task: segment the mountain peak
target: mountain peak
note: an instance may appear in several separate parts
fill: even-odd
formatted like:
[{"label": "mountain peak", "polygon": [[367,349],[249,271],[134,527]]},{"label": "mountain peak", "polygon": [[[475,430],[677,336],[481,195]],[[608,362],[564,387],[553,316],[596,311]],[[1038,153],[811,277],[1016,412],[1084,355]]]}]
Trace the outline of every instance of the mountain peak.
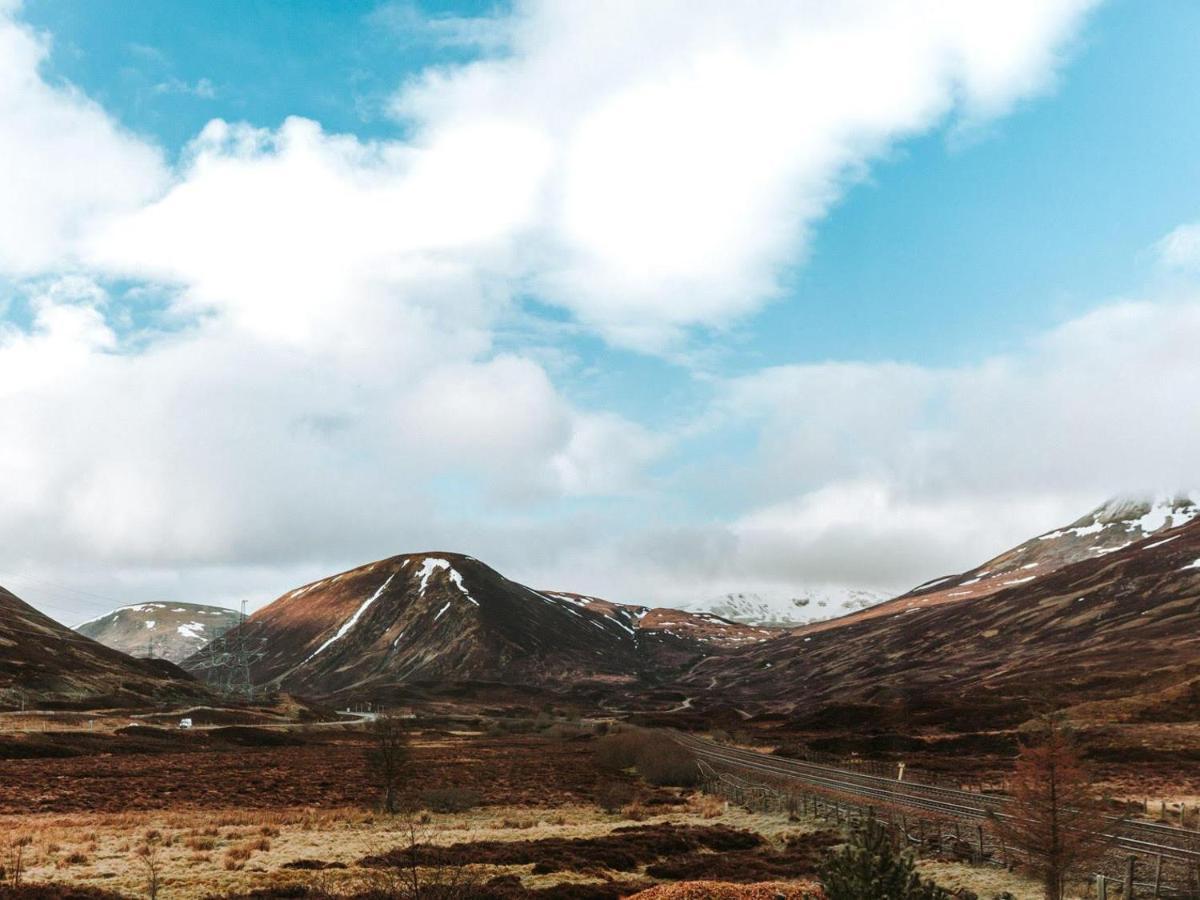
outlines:
[{"label": "mountain peak", "polygon": [[1184,524],[1200,514],[1200,492],[1178,490],[1171,492],[1147,493],[1127,493],[1114,496],[1063,530],[1093,528],[1098,531],[1101,527],[1117,524],[1124,524],[1130,532],[1136,530],[1147,534],[1151,534],[1165,527],[1172,528]]}]

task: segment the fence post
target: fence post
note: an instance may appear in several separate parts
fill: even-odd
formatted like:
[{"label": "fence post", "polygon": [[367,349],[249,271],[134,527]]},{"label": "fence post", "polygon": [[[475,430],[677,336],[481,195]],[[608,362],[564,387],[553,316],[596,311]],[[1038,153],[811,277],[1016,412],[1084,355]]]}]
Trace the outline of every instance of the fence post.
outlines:
[{"label": "fence post", "polygon": [[1157,900],[1160,896],[1161,882],[1162,854],[1157,854],[1155,864],[1154,889],[1153,897]]},{"label": "fence post", "polygon": [[1124,890],[1123,894],[1124,900],[1133,900],[1134,896],[1134,882],[1135,856],[1129,855],[1127,859]]},{"label": "fence post", "polygon": [[979,862],[984,860],[985,851],[984,838],[984,834],[982,825],[977,825],[978,847]]},{"label": "fence post", "polygon": [[1107,893],[1107,880],[1103,874],[1099,874],[1096,876],[1097,880],[1097,892],[1098,900],[1108,900]]}]

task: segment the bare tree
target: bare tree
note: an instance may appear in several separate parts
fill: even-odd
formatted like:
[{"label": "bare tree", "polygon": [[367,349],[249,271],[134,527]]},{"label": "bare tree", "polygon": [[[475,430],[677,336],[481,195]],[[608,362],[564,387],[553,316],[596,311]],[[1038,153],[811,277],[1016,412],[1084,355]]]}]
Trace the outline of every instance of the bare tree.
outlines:
[{"label": "bare tree", "polygon": [[366,894],[397,900],[466,900],[479,896],[482,878],[466,856],[451,849],[433,844],[434,832],[422,826],[410,816],[406,821],[401,844],[364,860],[363,879]]},{"label": "bare tree", "polygon": [[1062,900],[1068,880],[1088,874],[1089,866],[1098,861],[1108,847],[1101,834],[1102,813],[1092,795],[1092,779],[1081,758],[1075,739],[1057,715],[1042,716],[1040,733],[1036,739],[1022,746],[1011,782],[1013,800],[1010,818],[1000,818],[995,828],[1007,843],[1019,851],[1042,882],[1046,900]]},{"label": "bare tree", "polygon": [[148,831],[143,842],[136,850],[135,856],[146,870],[147,878],[147,895],[150,900],[156,900],[159,891],[161,862],[159,855],[159,849],[161,838],[157,831]]},{"label": "bare tree", "polygon": [[24,859],[26,850],[34,841],[30,835],[16,835],[9,839],[7,848],[8,863],[6,872],[4,867],[0,867],[0,877],[6,876],[13,888],[20,888],[25,863]]},{"label": "bare tree", "polygon": [[368,768],[381,794],[381,807],[386,813],[393,814],[398,811],[400,788],[411,762],[410,739],[408,724],[402,717],[386,713],[378,716],[369,724],[370,745],[367,756]]}]

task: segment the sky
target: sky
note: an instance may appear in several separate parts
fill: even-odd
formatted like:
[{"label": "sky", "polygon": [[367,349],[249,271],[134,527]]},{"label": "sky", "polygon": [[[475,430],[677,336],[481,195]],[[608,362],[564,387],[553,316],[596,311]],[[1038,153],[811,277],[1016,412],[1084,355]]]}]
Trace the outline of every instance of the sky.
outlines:
[{"label": "sky", "polygon": [[388,555],[437,549],[470,553],[523,583],[663,606],[738,590],[777,594],[852,588],[889,593],[973,565],[1030,536],[1071,521],[1114,494],[1192,488],[1200,449],[1200,46],[1200,6],[1184,1],[769,2],[523,0],[514,3],[0,0],[0,583],[68,624],[125,604],[164,599],[257,607],[301,583]]}]

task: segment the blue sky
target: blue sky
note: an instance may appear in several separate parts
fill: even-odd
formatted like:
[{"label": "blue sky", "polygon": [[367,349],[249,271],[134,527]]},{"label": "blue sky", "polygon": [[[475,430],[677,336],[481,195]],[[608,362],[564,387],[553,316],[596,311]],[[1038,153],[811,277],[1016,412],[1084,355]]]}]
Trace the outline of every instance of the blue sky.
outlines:
[{"label": "blue sky", "polygon": [[[1192,326],[1190,263],[1164,265],[1161,242],[1200,211],[1200,7],[1184,1],[989,5],[943,22],[885,2],[837,12],[837,35],[785,3],[736,14],[719,4],[579,5],[473,3],[27,2],[0,14],[29,59],[0,74],[22,89],[8,153],[59,162],[24,177],[9,213],[47,226],[0,229],[0,287],[9,322],[0,349],[16,372],[31,356],[58,360],[58,376],[34,377],[7,398],[28,439],[0,461],[0,479],[31,486],[1,526],[0,572],[31,579],[53,559],[72,558],[55,583],[120,599],[265,600],[301,579],[378,555],[436,545],[473,552],[517,577],[662,602],[739,587],[787,592],[813,585],[894,590],[963,565],[1121,490],[1181,485],[1194,435],[1170,415],[1195,373],[1172,336]],[[120,408],[117,436],[29,411]],[[1138,372],[1176,372],[1160,399],[1124,398]],[[988,428],[1025,418],[1041,433],[1011,445]],[[1147,454],[1128,438],[1131,428],[1161,435]],[[847,61],[819,66],[836,38]],[[194,528],[173,520],[183,504],[197,512]],[[1104,353],[1116,345],[1131,359],[1123,370]],[[60,460],[33,473],[31,458]],[[305,507],[320,523],[294,524]]]}]

